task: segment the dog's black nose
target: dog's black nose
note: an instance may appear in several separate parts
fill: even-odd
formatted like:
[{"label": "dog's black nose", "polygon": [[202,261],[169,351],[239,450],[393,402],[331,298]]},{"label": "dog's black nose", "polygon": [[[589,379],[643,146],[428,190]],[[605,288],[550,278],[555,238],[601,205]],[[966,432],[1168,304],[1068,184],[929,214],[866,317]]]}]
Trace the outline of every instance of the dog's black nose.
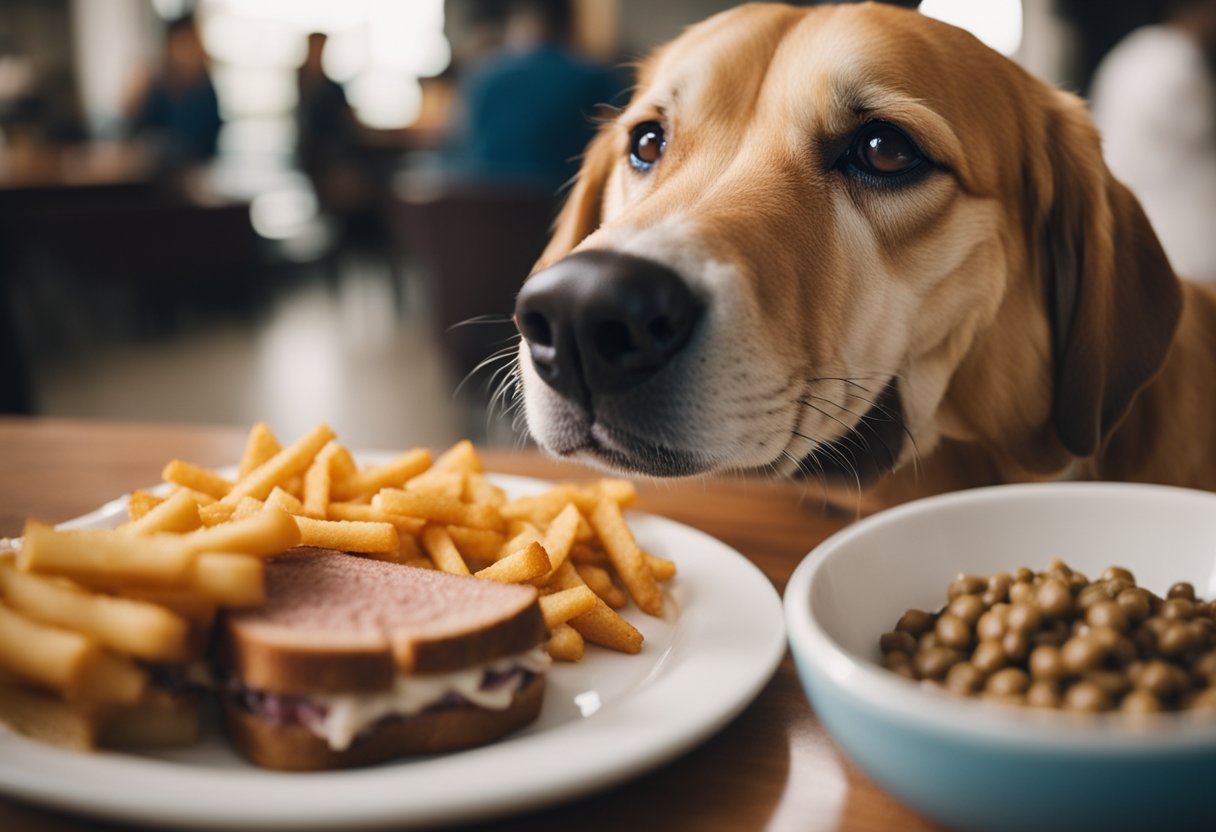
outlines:
[{"label": "dog's black nose", "polygon": [[634,256],[606,251],[584,251],[570,256],[529,278],[518,296],[515,309],[515,321],[528,344],[537,373],[551,386],[568,397],[583,400],[590,394],[618,393],[632,388],[653,375],[686,344],[704,307],[677,273],[656,262]]}]

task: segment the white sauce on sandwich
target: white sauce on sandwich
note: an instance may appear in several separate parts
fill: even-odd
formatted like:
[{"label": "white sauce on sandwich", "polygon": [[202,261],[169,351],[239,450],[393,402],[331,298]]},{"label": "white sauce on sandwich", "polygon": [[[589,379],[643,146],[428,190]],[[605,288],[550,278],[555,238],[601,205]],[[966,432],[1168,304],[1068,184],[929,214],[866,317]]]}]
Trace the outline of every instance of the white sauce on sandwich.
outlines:
[{"label": "white sauce on sandwich", "polygon": [[450,694],[456,694],[476,706],[494,710],[504,710],[509,706],[523,679],[521,673],[509,682],[490,689],[481,689],[486,673],[507,673],[517,669],[541,675],[548,668],[552,661],[541,646],[527,652],[451,673],[416,675],[398,674],[392,690],[370,694],[334,694],[309,696],[309,700],[325,708],[324,719],[308,721],[307,727],[335,751],[345,750],[361,731],[383,718],[416,714],[437,703]]}]

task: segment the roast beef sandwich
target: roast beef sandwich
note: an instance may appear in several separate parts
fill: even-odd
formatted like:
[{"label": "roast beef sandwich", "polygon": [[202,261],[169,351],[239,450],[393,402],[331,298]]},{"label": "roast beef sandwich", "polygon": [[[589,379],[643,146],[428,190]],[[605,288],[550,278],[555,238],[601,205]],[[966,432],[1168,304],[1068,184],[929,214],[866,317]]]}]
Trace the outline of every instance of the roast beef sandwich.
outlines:
[{"label": "roast beef sandwich", "polygon": [[227,729],[237,750],[257,765],[280,770],[319,770],[369,764],[405,755],[444,752],[488,743],[535,720],[540,710],[549,659],[542,647],[547,635],[534,588],[462,577],[323,550],[298,549],[267,563],[267,602],[261,606],[227,613],[221,621],[218,659]]}]

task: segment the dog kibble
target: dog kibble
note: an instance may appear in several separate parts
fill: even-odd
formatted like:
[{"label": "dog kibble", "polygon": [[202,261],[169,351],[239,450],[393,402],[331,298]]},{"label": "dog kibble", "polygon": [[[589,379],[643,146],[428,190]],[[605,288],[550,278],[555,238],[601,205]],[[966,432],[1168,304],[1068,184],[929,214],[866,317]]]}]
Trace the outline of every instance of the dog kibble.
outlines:
[{"label": "dog kibble", "polygon": [[939,685],[951,692],[996,702],[1087,713],[1114,711],[1133,716],[1164,711],[1191,710],[1216,713],[1216,604],[1196,597],[1194,586],[1184,581],[1173,584],[1162,598],[1137,585],[1131,571],[1112,565],[1093,581],[1058,559],[1037,573],[1027,567],[988,576],[960,574],[947,586],[947,606],[935,613],[910,608],[880,640],[884,666],[903,677]]},{"label": "dog kibble", "polygon": [[999,603],[994,605],[979,618],[976,625],[976,633],[979,639],[996,641],[1003,637],[1006,631],[1008,604]]},{"label": "dog kibble", "polygon": [[884,655],[899,652],[910,654],[915,650],[917,642],[913,636],[904,631],[895,631],[883,634],[880,640],[880,647]]},{"label": "dog kibble", "polygon": [[1121,701],[1119,711],[1131,714],[1146,714],[1159,712],[1163,709],[1160,700],[1152,693],[1145,690],[1138,689],[1130,691]]},{"label": "dog kibble", "polygon": [[1004,654],[1010,660],[1019,661],[1025,658],[1029,652],[1031,646],[1025,631],[1011,630],[1005,634],[1000,643]]},{"label": "dog kibble", "polygon": [[1060,698],[1058,686],[1055,682],[1046,680],[1037,680],[1030,685],[1026,692],[1026,697],[1025,701],[1028,706],[1042,708],[1058,708],[1060,704]]},{"label": "dog kibble", "polygon": [[1091,681],[1080,681],[1070,686],[1065,694],[1064,703],[1064,709],[1085,712],[1100,712],[1110,708],[1110,698],[1108,694],[1103,688]]},{"label": "dog kibble", "polygon": [[945,684],[948,689],[961,694],[972,694],[980,689],[985,679],[985,674],[969,662],[959,662],[950,668],[945,679]]},{"label": "dog kibble", "polygon": [[1006,656],[1000,643],[996,641],[984,641],[977,646],[971,658],[971,663],[977,667],[980,671],[986,674],[992,673],[1004,666],[1006,662]]},{"label": "dog kibble", "polygon": [[1035,648],[1029,656],[1029,668],[1032,675],[1036,680],[1053,681],[1063,678],[1066,672],[1061,653],[1059,648],[1053,645],[1042,645]]},{"label": "dog kibble", "polygon": [[908,633],[914,637],[918,637],[930,629],[934,623],[934,616],[927,612],[913,609],[907,611],[900,619],[896,625],[896,630]]},{"label": "dog kibble", "polygon": [[949,648],[960,649],[967,647],[971,642],[972,630],[963,619],[949,613],[945,613],[938,618],[935,631],[939,643]]},{"label": "dog kibble", "polygon": [[1146,619],[1152,611],[1149,592],[1140,588],[1133,587],[1124,590],[1117,596],[1116,601],[1124,612],[1126,618],[1131,622],[1138,623]]},{"label": "dog kibble", "polygon": [[980,596],[969,594],[957,597],[949,604],[947,611],[952,615],[960,619],[968,626],[974,626],[981,614],[985,612],[987,607]]},{"label": "dog kibble", "polygon": [[1038,588],[1035,598],[1043,615],[1050,618],[1062,618],[1073,610],[1073,601],[1072,592],[1069,584],[1057,577],[1050,577],[1043,581]]},{"label": "dog kibble", "polygon": [[988,692],[1000,695],[1019,694],[1025,692],[1031,682],[1025,671],[1015,667],[1006,667],[991,675],[988,680],[985,688]]},{"label": "dog kibble", "polygon": [[1195,590],[1193,585],[1187,582],[1179,582],[1172,585],[1167,592],[1166,599],[1182,598],[1194,602],[1196,598]]}]

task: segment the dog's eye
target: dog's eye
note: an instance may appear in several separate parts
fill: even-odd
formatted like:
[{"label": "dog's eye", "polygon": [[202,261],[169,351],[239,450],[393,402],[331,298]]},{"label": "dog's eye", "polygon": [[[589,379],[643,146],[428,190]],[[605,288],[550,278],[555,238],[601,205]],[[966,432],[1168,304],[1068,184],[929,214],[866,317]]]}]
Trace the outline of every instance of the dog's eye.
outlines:
[{"label": "dog's eye", "polygon": [[862,128],[857,134],[850,154],[852,162],[864,171],[878,176],[889,177],[908,172],[925,161],[912,140],[896,127],[883,123],[874,123]]},{"label": "dog's eye", "polygon": [[666,139],[662,125],[654,121],[648,121],[635,126],[631,133],[630,161],[635,170],[642,172],[650,171],[661,157],[666,147]]}]

